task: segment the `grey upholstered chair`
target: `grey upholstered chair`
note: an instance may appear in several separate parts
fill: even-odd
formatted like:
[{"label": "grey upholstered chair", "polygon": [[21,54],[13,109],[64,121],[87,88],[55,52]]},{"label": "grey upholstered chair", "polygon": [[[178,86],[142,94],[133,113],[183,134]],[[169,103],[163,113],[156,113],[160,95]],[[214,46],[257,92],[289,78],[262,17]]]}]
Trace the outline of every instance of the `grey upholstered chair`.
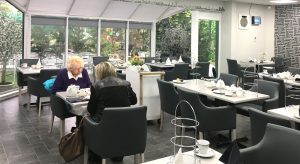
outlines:
[{"label": "grey upholstered chair", "polygon": [[[191,104],[195,111],[197,121],[200,123],[198,127],[199,134],[199,138],[203,140],[203,132],[216,131],[227,130],[231,130],[232,141],[233,140],[235,140],[236,136],[236,130],[235,132],[236,126],[236,109],[230,106],[208,107],[201,101],[206,98],[204,98],[197,93],[180,87],[177,87],[180,100],[185,100],[189,102]],[[180,104],[181,110],[181,117],[184,118],[189,118],[194,119],[194,116],[191,110],[190,106],[185,103]]]},{"label": "grey upholstered chair", "polygon": [[41,98],[44,97],[50,97],[50,92],[49,92],[44,88],[43,83],[47,80],[51,78],[52,76],[56,76],[59,70],[60,69],[42,69],[38,78],[28,77],[28,102],[27,107],[28,111],[30,107],[31,95],[32,95],[36,96],[38,101],[38,114],[40,118],[41,109],[42,101],[41,103]]},{"label": "grey upholstered chair", "polygon": [[287,127],[291,127],[291,125],[290,121],[281,117],[278,117],[274,115],[270,114],[254,109],[249,109],[250,120],[251,124],[251,136],[252,144],[254,145],[258,143],[263,137],[265,132],[265,128],[268,122],[269,123],[270,123]]},{"label": "grey upholstered chair", "polygon": [[300,164],[300,156],[296,153],[299,152],[300,142],[299,137],[300,139],[300,132],[296,130],[277,125],[271,124],[267,124],[266,131],[264,136],[262,140],[257,144],[251,147],[246,148],[240,150],[240,163],[245,164],[282,164],[286,163],[293,164]]},{"label": "grey upholstered chair", "polygon": [[184,63],[182,64],[175,64],[174,68],[171,70],[166,70],[165,73],[164,80],[167,81],[171,81],[177,78],[184,79],[188,79],[188,73],[189,65],[188,63]]},{"label": "grey upholstered chair", "polygon": [[240,66],[237,62],[237,60],[233,59],[227,59],[228,69],[228,73],[234,75],[239,76],[237,77],[242,77],[241,67]]},{"label": "grey upholstered chair", "polygon": [[[300,74],[300,68],[294,67],[289,67],[288,70],[291,74],[296,75],[296,74]],[[300,60],[300,57],[299,58]]]},{"label": "grey upholstered chair", "polygon": [[[17,83],[19,87],[27,86],[27,76],[22,74],[20,71],[17,71]],[[19,62],[20,67],[23,63],[27,63],[27,66],[30,67],[33,65],[37,64],[37,63],[39,59],[20,59],[20,64]],[[34,75],[35,77],[37,76],[35,75]]]},{"label": "grey upholstered chair", "polygon": [[125,80],[126,80],[126,74],[125,73],[123,74],[122,72],[118,72],[118,70],[116,73],[118,78]]},{"label": "grey upholstered chair", "polygon": [[242,85],[243,89],[247,90],[251,88],[252,86],[257,85],[254,82],[255,79],[259,79],[259,77],[258,73],[249,71],[242,71],[243,76],[242,77]]},{"label": "grey upholstered chair", "polygon": [[147,121],[146,116],[147,106],[140,106],[136,107],[125,107],[105,108],[103,112],[103,116],[101,122],[99,123],[94,122],[89,116],[84,121],[83,127],[83,131],[84,141],[86,145],[85,148],[84,163],[87,164],[88,149],[98,155],[102,157],[102,164],[105,164],[107,158],[120,157],[120,156],[139,155],[142,160],[138,162],[143,164],[143,154],[145,150],[146,145],[147,133]]},{"label": "grey upholstered chair", "polygon": [[236,86],[237,86],[238,80],[238,76],[232,74],[222,73],[221,73],[219,77],[219,79],[223,80],[225,84],[225,85],[230,86],[233,84]]},{"label": "grey upholstered chair", "polygon": [[284,81],[281,79],[267,76],[263,76],[263,80],[265,80],[275,82],[279,84],[279,98],[278,103],[279,101],[278,107],[285,107],[286,93],[286,89]]},{"label": "grey upholstered chair", "polygon": [[103,56],[95,56],[97,57],[93,57],[93,65],[95,66],[101,62],[105,62],[108,61],[109,57]]},{"label": "grey upholstered chair", "polygon": [[257,100],[250,102],[239,104],[235,105],[235,109],[236,108],[238,113],[247,116],[249,116],[249,114],[248,110],[254,108],[261,111],[265,112],[270,109],[278,108],[279,106],[279,85],[278,83],[264,80],[255,80],[256,86],[254,86],[250,89],[251,91],[260,93],[265,94],[270,96],[270,98],[262,100]]},{"label": "grey upholstered chair", "polygon": [[51,94],[50,99],[50,105],[52,113],[51,116],[51,121],[50,126],[49,133],[51,133],[53,128],[54,118],[55,116],[59,118],[61,123],[60,132],[60,137],[63,137],[65,133],[65,119],[68,118],[75,116],[75,115],[69,112],[66,105],[65,101],[53,94]]},{"label": "grey upholstered chair", "polygon": [[[179,101],[179,97],[177,92],[174,86],[171,82],[164,81],[159,79],[157,79],[158,86],[160,98],[161,107],[160,118],[160,131],[163,127],[164,116],[164,112],[165,112],[174,116],[175,114],[176,107]],[[179,112],[175,115],[177,116],[180,116],[180,112]],[[176,110],[179,111],[180,111],[181,110]]]},{"label": "grey upholstered chair", "polygon": [[196,64],[196,68],[194,68],[196,73],[199,73],[201,77],[208,78],[209,76],[209,67],[210,63],[208,62],[197,62]]}]

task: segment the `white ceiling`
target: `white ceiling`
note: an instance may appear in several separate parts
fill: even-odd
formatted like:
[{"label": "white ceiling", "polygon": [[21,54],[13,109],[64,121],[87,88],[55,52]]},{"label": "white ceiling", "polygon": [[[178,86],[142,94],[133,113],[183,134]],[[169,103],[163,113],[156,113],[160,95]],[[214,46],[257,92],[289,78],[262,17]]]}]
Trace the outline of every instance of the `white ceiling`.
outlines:
[{"label": "white ceiling", "polygon": [[[200,5],[209,3],[214,4],[214,2],[219,3],[226,1],[230,1],[248,3],[267,5],[274,5],[269,2],[269,0],[184,0],[145,0],[146,2],[149,1],[152,3],[138,3],[144,0],[7,0],[10,2],[20,8],[24,11],[33,15],[44,15],[77,17],[98,18],[108,19],[113,20],[126,20],[146,22],[151,22],[159,20],[175,14],[185,9],[180,5],[177,7],[173,4],[184,4],[194,6],[198,4]],[[159,2],[164,3],[164,5],[155,5]],[[219,8],[215,4],[214,7]],[[170,5],[165,5],[166,4],[172,4]]]}]

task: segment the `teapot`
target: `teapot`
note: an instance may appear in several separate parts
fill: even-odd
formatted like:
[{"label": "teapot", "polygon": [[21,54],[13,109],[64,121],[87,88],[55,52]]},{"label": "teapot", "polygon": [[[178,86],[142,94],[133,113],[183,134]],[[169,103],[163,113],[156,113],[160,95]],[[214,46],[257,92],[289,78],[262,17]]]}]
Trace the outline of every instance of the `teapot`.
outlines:
[{"label": "teapot", "polygon": [[77,92],[79,91],[80,86],[75,85],[72,85],[68,86],[68,87],[66,92],[68,97],[76,97],[77,96]]},{"label": "teapot", "polygon": [[221,89],[224,88],[225,88],[225,84],[223,80],[222,81],[221,79],[217,81],[216,86],[216,87]]}]

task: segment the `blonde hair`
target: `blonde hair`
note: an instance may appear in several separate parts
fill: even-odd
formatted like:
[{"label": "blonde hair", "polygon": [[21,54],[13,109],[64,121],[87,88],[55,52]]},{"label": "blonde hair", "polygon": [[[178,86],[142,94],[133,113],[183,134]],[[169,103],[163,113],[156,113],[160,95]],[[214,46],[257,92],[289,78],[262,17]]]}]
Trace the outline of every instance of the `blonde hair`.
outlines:
[{"label": "blonde hair", "polygon": [[112,76],[116,76],[116,72],[115,69],[111,63],[106,62],[102,62],[97,65],[96,66],[96,70],[95,68],[96,72],[95,70],[96,74],[95,75],[97,80],[101,80],[107,77]]},{"label": "blonde hair", "polygon": [[75,67],[79,67],[83,68],[84,67],[84,63],[82,58],[78,56],[70,56],[67,62],[67,69],[70,70],[71,70]]}]

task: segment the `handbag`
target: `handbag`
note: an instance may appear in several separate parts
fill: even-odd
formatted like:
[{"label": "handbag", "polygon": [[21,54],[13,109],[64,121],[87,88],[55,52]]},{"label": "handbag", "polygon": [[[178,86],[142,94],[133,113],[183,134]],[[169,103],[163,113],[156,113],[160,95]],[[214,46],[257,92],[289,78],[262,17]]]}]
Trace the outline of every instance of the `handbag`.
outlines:
[{"label": "handbag", "polygon": [[84,147],[84,143],[82,131],[83,127],[82,125],[85,117],[83,117],[79,125],[74,131],[74,132],[68,134],[62,137],[59,143],[59,150],[60,154],[64,159],[67,162],[69,162],[75,159],[82,154],[83,154]]}]

